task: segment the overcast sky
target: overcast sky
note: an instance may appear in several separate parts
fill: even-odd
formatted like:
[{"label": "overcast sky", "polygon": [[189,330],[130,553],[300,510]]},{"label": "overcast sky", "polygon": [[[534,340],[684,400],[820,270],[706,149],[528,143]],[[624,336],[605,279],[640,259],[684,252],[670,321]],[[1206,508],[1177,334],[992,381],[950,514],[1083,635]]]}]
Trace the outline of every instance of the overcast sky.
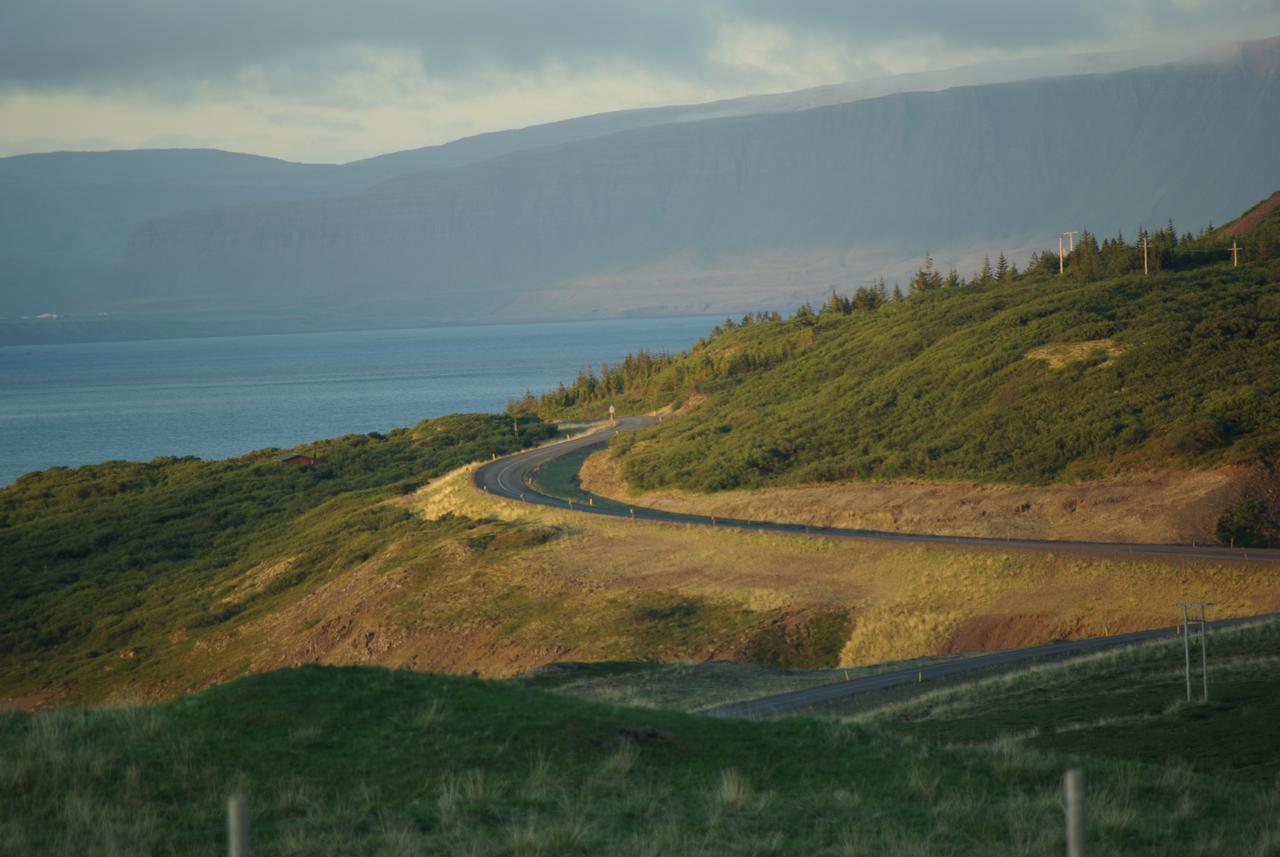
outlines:
[{"label": "overcast sky", "polygon": [[703,101],[1009,58],[1165,47],[1171,57],[1237,39],[1280,35],[1280,0],[977,0],[630,0],[129,0],[0,0],[0,155],[49,150],[155,147],[214,147],[308,161],[334,162],[443,142],[466,135],[616,109]]}]

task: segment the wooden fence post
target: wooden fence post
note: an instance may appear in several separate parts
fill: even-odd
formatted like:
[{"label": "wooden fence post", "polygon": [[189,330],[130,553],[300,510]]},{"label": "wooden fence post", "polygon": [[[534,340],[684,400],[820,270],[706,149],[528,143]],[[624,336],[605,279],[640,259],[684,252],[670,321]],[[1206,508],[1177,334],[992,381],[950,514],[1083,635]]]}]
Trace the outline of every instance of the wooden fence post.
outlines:
[{"label": "wooden fence post", "polygon": [[1064,782],[1066,801],[1066,817],[1067,853],[1068,857],[1086,857],[1086,836],[1084,780],[1083,771],[1077,767],[1066,771]]},{"label": "wooden fence post", "polygon": [[227,807],[228,851],[230,857],[250,857],[249,817],[247,797],[242,793],[237,793],[228,798]]}]

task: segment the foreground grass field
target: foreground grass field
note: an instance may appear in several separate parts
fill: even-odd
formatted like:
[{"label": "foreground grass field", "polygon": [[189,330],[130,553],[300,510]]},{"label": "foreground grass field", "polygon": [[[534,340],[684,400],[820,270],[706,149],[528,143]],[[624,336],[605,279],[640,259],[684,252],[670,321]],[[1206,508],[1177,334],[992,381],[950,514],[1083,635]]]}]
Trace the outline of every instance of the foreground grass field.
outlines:
[{"label": "foreground grass field", "polygon": [[1161,764],[1167,763],[1204,773],[1226,773],[1275,793],[1280,791],[1280,658],[1280,622],[1212,633],[1209,638],[1209,704],[1199,704],[1202,690],[1198,651],[1193,650],[1193,705],[1186,705],[1182,642],[1174,639],[1025,671],[882,708],[865,720],[888,725],[896,732],[931,741],[973,744],[1007,743],[1026,749],[1077,753]]},{"label": "foreground grass field", "polygon": [[[0,716],[0,798],[7,810],[0,829],[5,854],[221,854],[224,798],[235,790],[249,793],[256,849],[271,854],[998,855],[1062,853],[1062,769],[1080,763],[1088,775],[1090,848],[1101,854],[1269,855],[1280,849],[1280,793],[1273,779],[1280,756],[1272,724],[1280,689],[1271,678],[1280,635],[1272,629],[1214,637],[1215,657],[1247,652],[1218,682],[1225,701],[1253,687],[1247,702],[1184,708],[1174,705],[1182,686],[1166,674],[1179,660],[1168,646],[1092,660],[1062,673],[1044,670],[1003,684],[1009,691],[1053,688],[1069,676],[1072,724],[1096,721],[1093,733],[1059,729],[1075,739],[1044,743],[1025,736],[1060,720],[1054,708],[996,694],[984,709],[985,692],[921,702],[872,720],[852,723],[801,719],[763,724],[721,721],[665,711],[617,708],[554,695],[514,684],[363,668],[308,667],[255,676],[157,707]],[[1117,691],[1132,683],[1135,670],[1170,712],[1136,750],[1130,740],[1101,741],[1103,725],[1142,713],[1147,703]]]}]

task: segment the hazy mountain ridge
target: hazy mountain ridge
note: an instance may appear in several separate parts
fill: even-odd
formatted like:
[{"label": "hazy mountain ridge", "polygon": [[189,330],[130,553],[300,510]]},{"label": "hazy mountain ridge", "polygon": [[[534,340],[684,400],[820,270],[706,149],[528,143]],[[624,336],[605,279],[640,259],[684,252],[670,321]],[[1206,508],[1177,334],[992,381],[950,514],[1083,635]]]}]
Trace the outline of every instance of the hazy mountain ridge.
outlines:
[{"label": "hazy mountain ridge", "polygon": [[[332,326],[701,311],[793,304],[798,296],[859,283],[874,272],[904,270],[928,249],[946,261],[949,247],[1025,250],[1064,228],[1127,229],[1172,212],[1184,227],[1230,215],[1251,199],[1256,182],[1275,182],[1277,38],[1166,66],[1116,73],[938,90],[948,81],[981,83],[1026,72],[1017,61],[696,105],[616,112],[491,134],[341,165],[309,165],[211,150],[61,153],[0,159],[0,317],[49,312],[87,316],[106,311],[137,318],[226,323],[253,318]],[[1124,66],[1124,57],[1064,58],[1053,71]]]},{"label": "hazy mountain ridge", "polygon": [[[175,295],[276,293],[325,303],[356,292],[375,313],[379,304],[431,318],[477,319],[497,315],[532,288],[554,291],[573,278],[612,274],[677,257],[697,258],[707,271],[773,252],[839,260],[862,245],[894,244],[910,257],[923,247],[1016,246],[1083,225],[1104,233],[1162,223],[1168,214],[1186,227],[1224,219],[1254,200],[1258,185],[1280,183],[1272,142],[1280,137],[1280,82],[1273,68],[1262,74],[1239,62],[1217,65],[1188,65],[898,95],[797,112],[647,127],[578,143],[514,153],[469,166],[397,179],[351,197],[187,214],[145,224],[131,238],[126,273],[140,299]],[[611,312],[656,302],[636,286],[624,294],[597,293],[593,310]],[[811,287],[823,291],[831,281],[824,270]]]}]

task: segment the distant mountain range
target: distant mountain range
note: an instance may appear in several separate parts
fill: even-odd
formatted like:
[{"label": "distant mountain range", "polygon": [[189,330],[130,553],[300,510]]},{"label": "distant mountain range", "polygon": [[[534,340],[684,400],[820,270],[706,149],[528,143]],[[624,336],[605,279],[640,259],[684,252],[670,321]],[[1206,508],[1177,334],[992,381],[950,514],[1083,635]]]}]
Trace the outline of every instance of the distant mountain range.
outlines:
[{"label": "distant mountain range", "polygon": [[[216,151],[180,150],[29,155],[0,159],[0,341],[129,335],[129,324],[184,330],[292,329],[738,310],[791,303],[912,267],[927,250],[940,260],[971,264],[975,255],[1052,245],[1059,231],[1083,226],[1103,233],[1160,225],[1170,213],[1184,229],[1224,220],[1255,199],[1257,187],[1280,185],[1280,37],[1170,64],[1115,71],[1123,59],[1099,56],[1060,63],[1057,76],[1017,81],[1025,66],[1004,64],[699,105],[612,113],[487,135],[342,165],[308,165]],[[69,317],[54,322],[17,320],[41,314]]]}]

